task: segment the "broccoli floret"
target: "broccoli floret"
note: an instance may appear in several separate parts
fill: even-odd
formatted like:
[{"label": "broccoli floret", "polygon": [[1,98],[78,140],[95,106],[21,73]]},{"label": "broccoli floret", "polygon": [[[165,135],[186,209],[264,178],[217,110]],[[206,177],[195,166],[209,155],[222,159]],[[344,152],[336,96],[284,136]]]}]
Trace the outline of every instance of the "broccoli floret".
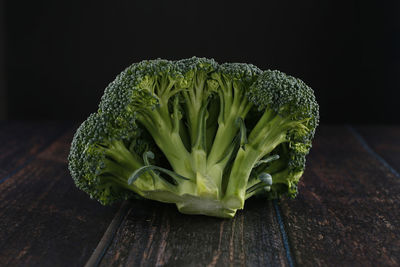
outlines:
[{"label": "broccoli floret", "polygon": [[97,112],[91,115],[78,129],[73,140],[69,157],[69,168],[77,186],[105,205],[122,199],[143,198],[176,204],[180,212],[190,214],[201,214],[219,217],[233,217],[238,209],[243,209],[245,200],[253,196],[260,196],[272,199],[286,195],[293,198],[297,193],[297,184],[305,169],[305,158],[311,147],[311,142],[319,120],[318,107],[312,89],[300,80],[278,71],[263,71],[250,64],[235,63],[217,64],[213,59],[194,58],[172,61],[160,59],[144,61],[132,65],[126,69],[106,88]]}]

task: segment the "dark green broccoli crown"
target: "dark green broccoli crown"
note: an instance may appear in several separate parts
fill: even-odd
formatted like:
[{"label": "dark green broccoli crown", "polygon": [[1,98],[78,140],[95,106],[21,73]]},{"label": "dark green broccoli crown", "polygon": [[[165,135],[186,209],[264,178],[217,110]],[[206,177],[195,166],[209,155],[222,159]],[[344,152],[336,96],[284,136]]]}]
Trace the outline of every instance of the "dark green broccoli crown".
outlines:
[{"label": "dark green broccoli crown", "polygon": [[162,74],[170,73],[173,74],[174,72],[174,68],[172,62],[172,61],[161,59],[156,59],[152,60],[145,60],[135,64],[131,65],[128,69],[132,70],[132,72],[134,72],[136,76],[140,77],[149,76],[156,76]]},{"label": "dark green broccoli crown", "polygon": [[249,99],[257,106],[259,110],[263,110],[267,108],[273,109],[278,114],[285,117],[289,117],[293,120],[299,121],[304,120],[308,120],[307,125],[310,129],[314,129],[318,123],[319,115],[319,108],[312,89],[299,79],[285,74],[285,73],[275,70],[268,70],[263,72],[257,80],[249,90],[248,95]]},{"label": "dark green broccoli crown", "polygon": [[117,121],[121,121],[121,123],[134,123],[136,118],[135,115],[135,111],[145,108],[156,108],[158,101],[157,97],[154,94],[154,88],[157,84],[157,80],[161,74],[171,73],[169,75],[173,75],[177,72],[173,71],[172,63],[169,61],[159,59],[157,60],[151,60],[133,64],[127,68],[120,74],[116,78],[113,82],[108,85],[101,100],[100,107],[100,112],[108,114],[113,117]]},{"label": "dark green broccoli crown", "polygon": [[288,131],[288,135],[291,140],[301,141],[305,144],[312,139],[319,120],[319,107],[315,99],[314,93],[312,89],[299,79],[285,74],[276,70],[267,70],[262,73],[254,84],[252,85],[247,93],[249,99],[260,111],[270,109],[282,117],[290,120],[294,122],[299,122],[298,127],[294,127]]},{"label": "dark green broccoli crown", "polygon": [[218,66],[216,62],[212,59],[203,58],[191,57],[193,58],[179,60],[174,62],[174,64],[176,68],[181,74],[185,74],[192,71],[203,71],[207,73],[208,73],[215,70]]},{"label": "dark green broccoli crown", "polygon": [[[216,62],[212,59],[192,57],[192,58],[175,61],[174,64],[177,71],[182,75],[183,79],[177,82],[176,86],[182,88],[192,88],[194,87],[199,88],[203,88],[203,85],[207,83],[210,74],[216,70],[218,66]],[[204,97],[206,101],[207,95],[211,92],[213,88],[212,84],[208,84],[211,86],[210,90],[201,91],[205,94]]]},{"label": "dark green broccoli crown", "polygon": [[224,63],[219,66],[218,71],[226,77],[233,80],[239,80],[242,82],[253,82],[262,72],[259,68],[251,64],[241,63]]},{"label": "dark green broccoli crown", "polygon": [[206,74],[216,69],[217,63],[211,59],[199,58],[193,57],[193,58],[176,61],[171,61],[159,59],[153,60],[148,60],[133,64],[124,70],[106,89],[100,104],[100,112],[109,114],[122,123],[132,123],[136,120],[135,112],[147,109],[155,109],[159,103],[159,98],[165,95],[169,98],[172,94],[177,93],[166,90],[173,86],[176,88],[185,88],[191,83],[195,73],[201,71]]},{"label": "dark green broccoli crown", "polygon": [[126,190],[111,180],[107,178],[107,173],[105,173],[107,168],[107,152],[112,146],[113,141],[124,140],[127,142],[131,139],[136,139],[138,134],[134,125],[128,128],[122,128],[116,127],[105,117],[96,113],[90,115],[85,122],[83,122],[76,132],[72,141],[70,153],[68,158],[69,164],[69,169],[77,187],[86,192],[93,198],[98,200],[103,204],[109,204],[132,196],[134,192]]}]

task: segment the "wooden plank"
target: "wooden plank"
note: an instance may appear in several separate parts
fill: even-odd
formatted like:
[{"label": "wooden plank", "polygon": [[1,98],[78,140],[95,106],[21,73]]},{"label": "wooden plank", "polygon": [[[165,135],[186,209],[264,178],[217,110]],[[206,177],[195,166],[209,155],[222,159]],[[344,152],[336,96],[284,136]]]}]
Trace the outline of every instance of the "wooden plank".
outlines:
[{"label": "wooden plank", "polygon": [[251,199],[246,202],[246,208],[243,212],[239,212],[234,219],[228,220],[202,216],[180,214],[175,206],[151,201],[133,201],[126,217],[119,228],[113,241],[101,262],[100,266],[227,266],[289,266],[274,209],[270,201],[258,199]]},{"label": "wooden plank", "polygon": [[67,129],[72,127],[72,123],[64,122],[33,122],[11,121],[4,121],[0,126],[0,184],[7,176],[10,177],[12,173],[16,171],[21,167],[32,159],[34,155],[41,151],[49,145]]},{"label": "wooden plank", "polygon": [[299,185],[299,196],[293,200],[282,200],[281,205],[284,216],[285,223],[295,260],[301,266],[400,266],[400,180],[372,154],[368,153],[356,137],[346,127],[320,127],[317,134],[312,151],[308,159],[306,172]]},{"label": "wooden plank", "polygon": [[89,258],[111,220],[118,207],[104,207],[76,188],[68,172],[66,159],[72,137],[71,131],[60,138],[44,151],[40,153],[28,164],[16,173],[12,178],[5,181],[0,188],[0,266],[82,266]]},{"label": "wooden plank", "polygon": [[395,172],[400,173],[400,126],[358,126],[354,128],[365,140],[370,147],[374,151],[388,163],[395,171]]}]

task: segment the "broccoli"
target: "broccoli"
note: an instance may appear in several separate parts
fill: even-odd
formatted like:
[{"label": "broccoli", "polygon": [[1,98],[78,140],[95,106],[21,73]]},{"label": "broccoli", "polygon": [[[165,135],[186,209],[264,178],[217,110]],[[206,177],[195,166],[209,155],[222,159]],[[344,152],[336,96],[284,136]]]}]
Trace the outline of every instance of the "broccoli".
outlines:
[{"label": "broccoli", "polygon": [[238,209],[243,209],[245,200],[253,196],[262,196],[273,200],[282,196],[296,197],[297,185],[305,167],[305,158],[311,147],[311,142],[319,121],[319,108],[312,89],[300,80],[276,70],[262,71],[252,64],[234,63],[217,64],[213,59],[194,58],[172,61],[159,59],[142,61],[129,66],[106,88],[97,112],[90,115],[77,130],[72,141],[69,157],[69,169],[77,187],[105,205],[126,199],[143,198],[175,204],[180,212],[188,214],[200,214],[219,217],[232,218]]}]

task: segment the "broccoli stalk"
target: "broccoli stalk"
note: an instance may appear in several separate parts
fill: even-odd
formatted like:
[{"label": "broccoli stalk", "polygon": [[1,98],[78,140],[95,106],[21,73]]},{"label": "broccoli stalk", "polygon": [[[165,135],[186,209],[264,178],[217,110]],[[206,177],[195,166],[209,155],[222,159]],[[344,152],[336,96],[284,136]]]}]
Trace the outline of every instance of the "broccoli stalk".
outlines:
[{"label": "broccoli stalk", "polygon": [[140,197],[176,204],[180,212],[191,214],[201,214],[219,217],[233,217],[238,209],[242,209],[246,199],[255,195],[276,198],[285,195],[293,197],[297,192],[297,183],[304,171],[305,161],[318,121],[318,107],[311,89],[301,81],[278,71],[262,71],[250,64],[230,63],[219,65],[213,60],[198,58],[177,61],[155,60],[134,64],[121,73],[105,90],[98,112],[90,116],[80,127],[74,137],[69,158],[69,168],[77,186],[105,205],[119,200]]},{"label": "broccoli stalk", "polygon": [[282,117],[271,110],[267,110],[263,115],[257,124],[251,132],[248,139],[248,143],[244,147],[240,149],[233,164],[225,197],[225,200],[230,207],[240,209],[238,208],[243,208],[247,189],[248,179],[254,166],[264,157],[269,154],[279,145],[288,141],[287,136],[287,131],[292,128],[297,127],[305,127],[299,122],[290,120],[290,119]]}]

